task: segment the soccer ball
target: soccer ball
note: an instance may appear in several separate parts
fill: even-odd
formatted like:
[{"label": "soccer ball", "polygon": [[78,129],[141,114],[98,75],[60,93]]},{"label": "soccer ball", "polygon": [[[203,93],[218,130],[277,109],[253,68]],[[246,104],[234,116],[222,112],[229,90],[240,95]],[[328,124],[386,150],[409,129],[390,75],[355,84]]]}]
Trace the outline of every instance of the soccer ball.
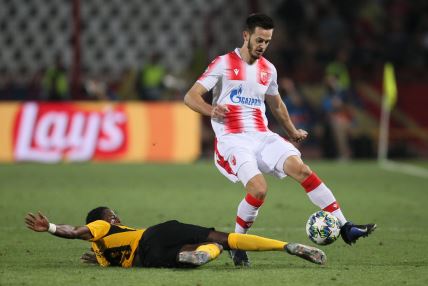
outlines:
[{"label": "soccer ball", "polygon": [[306,224],[306,232],[310,240],[317,244],[322,245],[327,245],[333,243],[337,239],[340,234],[340,224],[338,220],[335,216],[328,212],[324,211],[318,211],[311,215],[308,220]]}]

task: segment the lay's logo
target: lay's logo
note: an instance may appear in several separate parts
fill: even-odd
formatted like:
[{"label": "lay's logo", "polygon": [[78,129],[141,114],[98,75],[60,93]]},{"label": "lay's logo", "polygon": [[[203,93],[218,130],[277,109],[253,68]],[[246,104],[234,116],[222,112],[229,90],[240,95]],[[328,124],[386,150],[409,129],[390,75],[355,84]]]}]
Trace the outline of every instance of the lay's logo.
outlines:
[{"label": "lay's logo", "polygon": [[127,143],[127,116],[120,106],[115,108],[111,107],[95,110],[89,110],[70,104],[47,104],[27,103],[22,105],[21,109],[18,114],[14,130],[14,156],[16,161],[35,161],[51,163],[59,162],[64,159],[70,161],[86,161],[96,157],[103,158],[114,157],[126,151]]}]

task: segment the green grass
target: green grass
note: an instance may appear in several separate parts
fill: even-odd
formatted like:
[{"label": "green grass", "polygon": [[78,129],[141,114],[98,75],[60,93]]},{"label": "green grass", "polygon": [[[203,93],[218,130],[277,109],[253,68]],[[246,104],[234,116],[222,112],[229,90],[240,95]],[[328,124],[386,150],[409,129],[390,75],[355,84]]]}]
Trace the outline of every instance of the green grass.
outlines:
[{"label": "green grass", "polygon": [[[82,164],[42,165],[32,164],[0,165],[0,208],[2,217],[0,225],[0,285],[116,285],[218,285],[409,285],[428,285],[428,226],[426,212],[428,205],[427,179],[381,170],[373,162],[355,162],[348,164],[339,164],[331,162],[311,162],[310,165],[333,190],[347,218],[358,223],[376,222],[379,229],[369,238],[360,240],[356,245],[349,247],[340,240],[329,246],[322,247],[328,257],[327,265],[321,267],[282,253],[275,252],[251,253],[252,267],[248,269],[235,269],[225,252],[218,260],[195,270],[101,268],[82,264],[79,260],[80,255],[90,247],[86,241],[60,239],[45,233],[35,233],[25,228],[23,218],[27,212],[41,210],[55,223],[82,225],[88,210],[99,205],[106,205],[117,210],[123,222],[128,225],[146,227],[165,220],[172,219],[208,226],[213,226],[222,231],[233,231],[236,208],[244,193],[241,184],[232,184],[220,175],[211,162],[202,162],[192,165],[146,165]],[[295,241],[311,244],[306,237],[304,228],[307,217],[317,209],[310,203],[301,187],[290,179],[280,180],[269,178],[269,194],[251,233],[289,241]],[[428,163],[422,162],[420,166],[428,168]]]}]

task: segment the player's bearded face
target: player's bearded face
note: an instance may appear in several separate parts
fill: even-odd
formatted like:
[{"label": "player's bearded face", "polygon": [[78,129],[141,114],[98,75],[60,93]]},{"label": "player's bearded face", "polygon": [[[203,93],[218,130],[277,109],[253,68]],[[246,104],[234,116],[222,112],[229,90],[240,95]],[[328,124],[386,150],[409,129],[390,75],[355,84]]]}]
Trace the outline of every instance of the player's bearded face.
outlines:
[{"label": "player's bearded face", "polygon": [[247,44],[248,51],[250,55],[253,59],[258,59],[263,55],[267,48],[269,44],[272,37],[273,29],[267,30],[263,29],[259,27],[256,27],[253,33],[249,33],[248,43]]}]

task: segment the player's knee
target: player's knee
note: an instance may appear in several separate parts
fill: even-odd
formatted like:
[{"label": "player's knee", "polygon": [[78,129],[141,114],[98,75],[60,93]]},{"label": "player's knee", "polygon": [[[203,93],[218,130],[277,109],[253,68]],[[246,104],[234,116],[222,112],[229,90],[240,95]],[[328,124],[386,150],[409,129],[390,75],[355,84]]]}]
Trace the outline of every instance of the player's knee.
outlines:
[{"label": "player's knee", "polygon": [[301,179],[302,180],[303,180],[309,177],[312,173],[312,171],[309,166],[303,163],[302,163],[300,167],[299,176]]},{"label": "player's knee", "polygon": [[263,177],[259,174],[260,177],[257,176],[252,179],[247,183],[246,188],[247,192],[251,194],[253,196],[258,199],[264,200],[267,194],[268,189],[267,184]]},{"label": "player's knee", "polygon": [[263,200],[264,200],[267,194],[267,188],[263,189],[259,189],[255,192],[252,193],[252,197],[253,195],[256,199]]},{"label": "player's knee", "polygon": [[295,156],[291,156],[285,161],[284,168],[284,172],[288,175],[300,182],[301,182],[308,177],[309,177],[312,172],[312,171],[299,157]]}]

